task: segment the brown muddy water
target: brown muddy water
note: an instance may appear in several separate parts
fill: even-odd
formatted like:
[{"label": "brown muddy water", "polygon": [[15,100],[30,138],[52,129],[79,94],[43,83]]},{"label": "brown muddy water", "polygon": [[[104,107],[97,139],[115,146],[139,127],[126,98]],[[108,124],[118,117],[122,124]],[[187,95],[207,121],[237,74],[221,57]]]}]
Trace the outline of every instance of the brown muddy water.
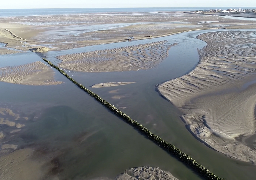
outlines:
[{"label": "brown muddy water", "polygon": [[[147,139],[106,109],[100,104],[69,81],[63,76],[56,72],[56,79],[66,83],[54,86],[33,86],[19,85],[0,82],[0,99],[2,107],[10,107],[19,112],[25,113],[29,118],[22,130],[15,135],[6,139],[11,144],[17,144],[19,149],[28,147],[36,149],[35,161],[41,156],[52,156],[50,163],[51,168],[46,176],[58,175],[62,179],[91,179],[99,177],[107,177],[112,179],[119,174],[132,167],[145,166],[159,167],[164,170],[168,171],[181,180],[192,180],[201,179],[195,173]],[[199,61],[197,50],[207,44],[195,38],[196,33],[185,33],[172,36],[133,42],[119,43],[55,52],[50,52],[40,55],[58,64],[57,55],[104,49],[162,40],[167,40],[171,43],[179,43],[170,49],[168,58],[156,67],[152,69],[126,72],[85,73],[77,72],[68,72],[74,79],[120,109],[134,119],[141,123],[151,131],[173,144],[220,177],[233,180],[250,180],[256,178],[256,166],[231,159],[213,150],[200,142],[188,132],[184,124],[180,118],[181,112],[157,92],[156,85],[168,80],[181,76],[192,70]],[[15,55],[0,56],[0,67],[24,64],[30,62],[41,60],[38,55],[30,53]],[[93,84],[105,82],[116,82],[114,81],[135,82],[137,83],[124,86],[95,89],[91,88]],[[10,127],[0,126],[1,130]]]}]

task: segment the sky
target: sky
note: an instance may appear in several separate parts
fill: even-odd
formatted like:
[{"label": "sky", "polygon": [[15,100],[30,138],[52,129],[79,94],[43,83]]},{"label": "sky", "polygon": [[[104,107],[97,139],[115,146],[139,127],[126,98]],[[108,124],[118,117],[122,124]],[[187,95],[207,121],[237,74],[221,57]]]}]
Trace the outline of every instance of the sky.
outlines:
[{"label": "sky", "polygon": [[256,7],[256,0],[1,0],[0,9],[20,9],[43,8],[121,8],[142,7]]}]

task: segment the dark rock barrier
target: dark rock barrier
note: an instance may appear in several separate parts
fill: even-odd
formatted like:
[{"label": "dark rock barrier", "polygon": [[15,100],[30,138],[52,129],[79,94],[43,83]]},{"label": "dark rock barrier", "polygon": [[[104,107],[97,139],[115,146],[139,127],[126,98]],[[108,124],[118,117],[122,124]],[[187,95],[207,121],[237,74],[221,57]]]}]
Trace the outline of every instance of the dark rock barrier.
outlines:
[{"label": "dark rock barrier", "polygon": [[152,141],[164,150],[170,154],[174,156],[185,164],[192,169],[202,177],[205,179],[214,180],[221,180],[223,179],[219,177],[214,174],[209,170],[202,165],[197,162],[191,157],[177,148],[173,145],[163,140],[163,139],[156,135],[152,133],[145,127],[136,121],[131,118],[113,105],[108,102],[82,85],[77,82],[72,78],[64,71],[57,66],[53,64],[49,61],[47,59],[43,58],[44,61],[57,70],[71,81],[81,89],[98,101],[107,108],[115,114],[122,118],[125,122],[132,126],[136,129],[142,134]]}]

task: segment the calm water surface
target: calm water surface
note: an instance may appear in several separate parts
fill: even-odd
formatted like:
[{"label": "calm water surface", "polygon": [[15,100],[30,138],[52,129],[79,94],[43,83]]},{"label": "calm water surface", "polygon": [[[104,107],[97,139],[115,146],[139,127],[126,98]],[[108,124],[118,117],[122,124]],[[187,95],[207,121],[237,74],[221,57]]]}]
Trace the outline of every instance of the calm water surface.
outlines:
[{"label": "calm water surface", "polygon": [[[8,16],[6,17],[19,16],[28,16],[49,15],[59,15],[68,14],[66,15],[74,14],[78,14],[105,13],[132,13],[136,12],[136,16],[137,14],[139,12],[143,13],[144,12],[149,12],[154,13],[158,12],[175,11],[191,11],[201,9],[207,10],[212,9],[219,9],[221,8],[207,7],[199,7],[201,8],[195,7],[179,7],[181,8],[173,7],[153,7],[151,8],[59,8],[39,9],[0,9],[0,17],[3,16],[3,17]],[[253,8],[251,7],[252,8],[247,8],[249,9]]]},{"label": "calm water surface", "polygon": [[[62,76],[56,72],[56,78],[66,83],[56,86],[28,86],[11,84],[0,82],[0,96],[1,102],[18,106],[22,104],[47,104],[37,120],[29,122],[15,141],[21,147],[33,147],[40,151],[51,154],[58,160],[60,167],[51,173],[60,173],[60,177],[67,177],[71,179],[90,179],[98,177],[106,177],[113,178],[118,174],[131,167],[146,166],[157,166],[164,170],[170,171],[173,175],[182,180],[201,179],[196,174],[150,141],[142,136],[138,132],[111,113],[101,105]],[[236,161],[216,152],[198,141],[188,132],[184,124],[179,117],[181,113],[169,102],[158,94],[155,85],[188,73],[197,65],[199,59],[197,51],[207,44],[194,38],[197,33],[185,33],[173,36],[133,42],[118,43],[56,52],[49,52],[42,55],[57,64],[56,55],[104,49],[138,44],[161,40],[167,40],[171,43],[179,43],[170,49],[168,58],[154,69],[125,72],[88,73],[74,72],[69,73],[73,78],[125,112],[131,117],[144,125],[156,134],[170,142],[190,155],[217,175],[226,179],[246,179],[250,180],[256,177],[256,167],[246,163]],[[37,61],[41,61],[40,57],[32,53],[27,53],[19,55],[0,56],[0,67]],[[137,83],[124,86],[95,89],[90,88],[93,84],[112,81],[131,81]],[[112,98],[119,95],[120,99]]]}]

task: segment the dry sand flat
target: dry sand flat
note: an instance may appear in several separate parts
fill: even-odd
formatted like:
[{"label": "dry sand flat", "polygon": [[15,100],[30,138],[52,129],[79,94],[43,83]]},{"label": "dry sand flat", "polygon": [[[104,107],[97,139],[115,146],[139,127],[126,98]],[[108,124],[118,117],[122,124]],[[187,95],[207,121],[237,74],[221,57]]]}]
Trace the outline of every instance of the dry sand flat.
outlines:
[{"label": "dry sand flat", "polygon": [[[255,120],[254,111],[256,100],[255,86],[250,86],[243,90],[243,85],[248,78],[255,75],[256,61],[256,31],[228,31],[226,32],[214,32],[202,34],[196,37],[208,43],[206,47],[199,51],[200,58],[200,62],[194,70],[183,76],[161,84],[158,88],[161,94],[167,98],[173,103],[184,111],[183,119],[187,123],[188,127],[194,135],[215,149],[227,155],[240,160],[256,163],[256,151],[250,148],[245,144],[236,140],[240,135],[249,136],[255,134]],[[238,92],[234,92],[234,87]]]},{"label": "dry sand flat", "polygon": [[118,48],[95,51],[66,55],[56,57],[62,61],[59,66],[62,68],[71,70],[89,72],[100,72],[123,71],[135,71],[141,69],[147,69],[155,67],[161,62],[168,56],[168,50],[175,44],[171,45],[166,41],[160,41],[156,42]]},{"label": "dry sand flat", "polygon": [[0,81],[11,83],[29,85],[55,85],[63,83],[60,81],[55,81],[54,78],[54,72],[50,67],[39,61],[35,62],[18,66],[11,66],[0,68]]}]

